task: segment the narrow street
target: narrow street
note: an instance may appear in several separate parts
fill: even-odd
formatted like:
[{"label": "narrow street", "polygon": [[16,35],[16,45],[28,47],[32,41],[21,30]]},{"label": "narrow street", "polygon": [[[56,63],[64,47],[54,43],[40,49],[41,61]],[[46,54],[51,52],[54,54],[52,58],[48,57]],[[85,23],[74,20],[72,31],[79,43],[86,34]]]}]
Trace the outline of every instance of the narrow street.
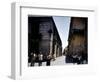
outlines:
[{"label": "narrow street", "polygon": [[[55,61],[51,60],[51,65],[49,66],[55,66],[60,65],[64,65],[73,64],[71,63],[66,63],[65,60],[65,56],[60,56],[62,57],[57,57]],[[46,66],[46,62],[42,62],[42,66]],[[38,63],[35,63],[35,67],[38,66]]]},{"label": "narrow street", "polygon": [[66,64],[65,61],[65,56],[60,56],[62,57],[57,57],[55,61],[52,60],[51,63],[52,67],[54,65],[65,65]]}]

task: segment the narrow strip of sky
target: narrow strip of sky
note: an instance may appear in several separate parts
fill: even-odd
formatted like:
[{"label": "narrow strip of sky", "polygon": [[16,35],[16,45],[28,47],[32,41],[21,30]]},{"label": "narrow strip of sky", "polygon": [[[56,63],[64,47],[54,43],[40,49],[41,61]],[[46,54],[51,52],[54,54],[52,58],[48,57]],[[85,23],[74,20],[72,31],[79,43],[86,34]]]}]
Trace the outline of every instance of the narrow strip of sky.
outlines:
[{"label": "narrow strip of sky", "polygon": [[63,50],[68,44],[68,40],[67,42],[69,33],[70,20],[70,17],[66,16],[53,16],[54,21],[56,25],[58,31],[61,39],[62,40],[62,44]]}]

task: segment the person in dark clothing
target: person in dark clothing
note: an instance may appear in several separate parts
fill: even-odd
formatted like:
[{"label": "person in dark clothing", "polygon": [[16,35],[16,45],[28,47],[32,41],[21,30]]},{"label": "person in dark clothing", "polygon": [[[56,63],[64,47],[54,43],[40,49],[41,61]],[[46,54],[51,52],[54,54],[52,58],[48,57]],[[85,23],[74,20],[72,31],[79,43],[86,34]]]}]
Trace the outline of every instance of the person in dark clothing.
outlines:
[{"label": "person in dark clothing", "polygon": [[32,57],[31,62],[31,66],[34,66],[36,57],[36,54],[35,53],[31,53]]},{"label": "person in dark clothing", "polygon": [[50,66],[51,62],[51,55],[48,55],[47,57],[47,61],[46,66]]}]

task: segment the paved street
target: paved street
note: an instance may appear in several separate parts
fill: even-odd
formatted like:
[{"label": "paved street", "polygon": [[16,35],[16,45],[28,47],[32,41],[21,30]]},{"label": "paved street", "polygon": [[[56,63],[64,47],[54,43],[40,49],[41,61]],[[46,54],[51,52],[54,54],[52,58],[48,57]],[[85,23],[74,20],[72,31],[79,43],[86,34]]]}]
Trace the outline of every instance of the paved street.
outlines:
[{"label": "paved street", "polygon": [[[65,56],[60,56],[62,57],[57,57],[55,61],[52,60],[51,62],[51,66],[60,65],[68,65],[69,63],[65,63]],[[42,66],[46,66],[46,62],[44,62],[43,61]],[[35,63],[35,66],[38,66],[38,63]],[[70,63],[70,64],[71,64],[72,63]]]},{"label": "paved street", "polygon": [[60,56],[62,57],[57,57],[55,61],[52,60],[51,63],[52,67],[54,65],[65,65],[66,64],[65,61],[65,56]]},{"label": "paved street", "polygon": [[57,57],[57,59],[56,60],[51,62],[52,67],[54,65],[65,65],[74,64],[72,63],[66,63],[65,60],[65,56],[60,56],[62,57]]}]

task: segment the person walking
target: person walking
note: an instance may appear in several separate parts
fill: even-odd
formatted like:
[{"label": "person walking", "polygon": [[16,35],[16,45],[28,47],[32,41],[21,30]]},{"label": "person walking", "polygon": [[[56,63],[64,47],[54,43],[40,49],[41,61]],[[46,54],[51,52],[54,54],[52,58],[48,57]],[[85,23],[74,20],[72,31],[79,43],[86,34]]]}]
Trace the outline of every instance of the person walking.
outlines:
[{"label": "person walking", "polygon": [[40,54],[38,56],[39,62],[39,66],[42,66],[43,56],[43,55],[40,51]]},{"label": "person walking", "polygon": [[48,55],[47,57],[47,61],[46,66],[50,66],[51,62],[51,55]]},{"label": "person walking", "polygon": [[32,57],[31,64],[31,66],[34,66],[36,58],[36,54],[35,53],[31,53]]}]

